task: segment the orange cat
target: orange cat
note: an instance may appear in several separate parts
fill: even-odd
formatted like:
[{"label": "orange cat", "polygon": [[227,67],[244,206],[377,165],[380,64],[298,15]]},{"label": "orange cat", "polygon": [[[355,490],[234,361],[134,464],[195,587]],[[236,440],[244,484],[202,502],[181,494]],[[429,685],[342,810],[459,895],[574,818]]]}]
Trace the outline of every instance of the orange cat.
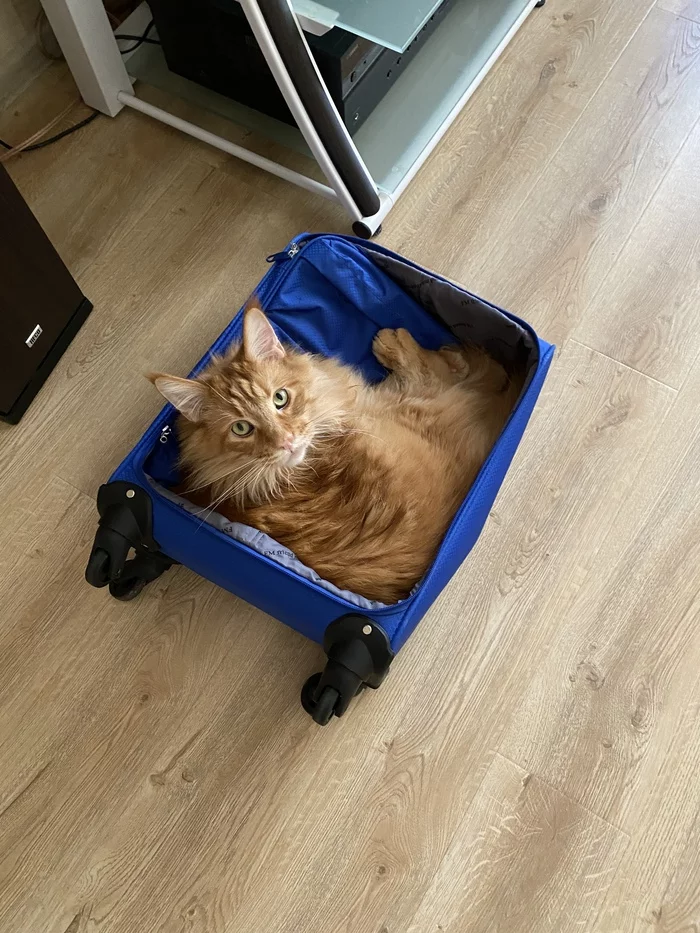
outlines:
[{"label": "orange cat", "polygon": [[380,330],[374,339],[373,354],[391,373],[381,384],[368,385],[360,374],[336,360],[309,355],[282,345],[261,309],[250,305],[245,313],[243,342],[193,380],[158,373],[149,376],[159,390],[181,413],[179,428],[185,495],[198,504],[212,507],[229,519],[256,527],[293,551],[300,560],[336,586],[388,604],[406,597],[428,568],[453,517],[505,423],[522,386],[511,381],[502,367],[482,351],[454,346],[435,351],[422,349],[406,330]]}]

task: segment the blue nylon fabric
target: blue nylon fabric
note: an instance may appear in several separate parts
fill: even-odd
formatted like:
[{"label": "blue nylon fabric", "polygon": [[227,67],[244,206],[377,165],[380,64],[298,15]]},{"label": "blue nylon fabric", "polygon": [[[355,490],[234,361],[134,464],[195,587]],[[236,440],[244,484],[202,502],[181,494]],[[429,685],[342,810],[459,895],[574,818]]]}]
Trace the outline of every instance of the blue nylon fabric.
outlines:
[{"label": "blue nylon fabric", "polygon": [[406,327],[419,343],[429,349],[436,349],[453,340],[449,330],[429,315],[390,278],[378,270],[371,260],[353,245],[338,238],[330,241],[315,240],[293,260],[294,270],[271,301],[265,302],[265,310],[280,334],[307,351],[336,357],[358,368],[369,381],[379,381],[387,372],[374,358],[371,348],[373,339],[379,329]]},{"label": "blue nylon fabric", "polygon": [[[373,251],[395,255],[375,245],[345,237],[321,235],[296,239],[300,249],[292,258],[283,253],[255,291],[281,337],[308,351],[335,356],[359,368],[368,380],[379,380],[385,373],[371,353],[371,341],[379,328],[405,326],[423,346],[434,349],[451,340],[450,332],[411,298],[392,279],[374,265],[367,253]],[[177,445],[172,434],[166,444],[157,443],[163,427],[174,423],[175,411],[167,404],[111,478],[137,483],[149,491],[153,504],[154,535],[163,551],[199,574],[271,614],[320,644],[327,625],[338,617],[354,607],[194,517],[150,487],[147,474],[166,486],[177,480]],[[538,339],[539,361],[529,385],[450,528],[437,557],[418,590],[404,602],[366,615],[384,628],[397,651],[475,544],[530,416],[551,360],[553,347]],[[210,350],[218,353],[240,336],[241,318],[240,312]],[[211,357],[208,350],[192,373],[200,371]]]}]

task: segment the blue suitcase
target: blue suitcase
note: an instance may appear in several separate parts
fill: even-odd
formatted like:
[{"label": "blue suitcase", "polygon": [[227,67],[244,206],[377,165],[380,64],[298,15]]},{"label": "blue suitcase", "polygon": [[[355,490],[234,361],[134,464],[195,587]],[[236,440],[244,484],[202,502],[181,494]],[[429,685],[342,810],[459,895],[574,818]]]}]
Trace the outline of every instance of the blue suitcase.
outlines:
[{"label": "blue suitcase", "polygon": [[[301,692],[304,707],[320,725],[345,712],[351,700],[364,686],[378,688],[395,655],[475,544],[506,473],[542,387],[554,350],[523,322],[443,278],[369,241],[334,235],[301,235],[268,260],[272,265],[255,292],[281,339],[312,352],[335,356],[359,368],[368,380],[379,380],[386,374],[371,352],[372,340],[378,329],[405,327],[428,350],[461,340],[481,345],[508,369],[525,368],[525,384],[517,404],[445,536],[433,564],[408,598],[388,607],[342,591],[324,581],[280,545],[256,531],[212,515],[207,522],[169,490],[177,484],[177,439],[172,429],[176,412],[167,404],[98,494],[99,526],[85,575],[90,585],[107,586],[115,599],[130,600],[174,563],[180,563],[272,615],[324,647],[328,659],[324,671],[309,678]],[[240,311],[192,372],[197,375],[206,365],[212,352],[219,352],[241,335],[242,315]]]}]

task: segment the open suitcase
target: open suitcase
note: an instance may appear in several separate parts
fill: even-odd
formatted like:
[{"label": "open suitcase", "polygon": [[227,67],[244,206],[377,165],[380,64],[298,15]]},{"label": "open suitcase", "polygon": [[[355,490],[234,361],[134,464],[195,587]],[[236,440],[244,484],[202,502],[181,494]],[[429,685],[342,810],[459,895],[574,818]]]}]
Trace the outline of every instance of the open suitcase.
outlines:
[{"label": "open suitcase", "polygon": [[[128,600],[177,562],[271,614],[324,647],[328,659],[324,671],[309,678],[302,689],[302,705],[320,725],[344,713],[353,697],[365,686],[378,688],[396,654],[475,544],[521,438],[545,378],[554,350],[523,322],[443,278],[371,242],[335,235],[300,235],[284,251],[268,258],[272,265],[255,292],[281,339],[308,351],[335,356],[360,369],[368,380],[382,379],[384,370],[371,353],[372,340],[378,329],[404,327],[428,350],[461,340],[482,346],[509,370],[524,367],[527,375],[518,403],[452,523],[429,570],[407,599],[388,607],[337,589],[300,563],[291,552],[254,529],[230,523],[215,513],[205,520],[169,490],[178,482],[175,410],[167,404],[98,494],[99,526],[85,576],[92,586],[108,586],[113,598]],[[239,313],[193,370],[195,375],[206,366],[211,352],[219,352],[240,335],[243,313]]]}]

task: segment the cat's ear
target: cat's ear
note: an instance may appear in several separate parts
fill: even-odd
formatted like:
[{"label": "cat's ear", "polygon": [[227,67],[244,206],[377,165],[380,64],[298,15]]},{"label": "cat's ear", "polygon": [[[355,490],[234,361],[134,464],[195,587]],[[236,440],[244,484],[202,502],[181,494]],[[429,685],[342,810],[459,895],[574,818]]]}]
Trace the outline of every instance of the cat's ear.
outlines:
[{"label": "cat's ear", "polygon": [[151,373],[146,376],[164,397],[169,402],[190,421],[196,422],[202,419],[208,392],[207,386],[200,381],[159,373]]},{"label": "cat's ear", "polygon": [[243,350],[245,358],[250,362],[254,362],[266,360],[280,359],[285,356],[284,348],[278,339],[272,326],[263,312],[253,300],[246,307],[244,314],[243,337]]}]

